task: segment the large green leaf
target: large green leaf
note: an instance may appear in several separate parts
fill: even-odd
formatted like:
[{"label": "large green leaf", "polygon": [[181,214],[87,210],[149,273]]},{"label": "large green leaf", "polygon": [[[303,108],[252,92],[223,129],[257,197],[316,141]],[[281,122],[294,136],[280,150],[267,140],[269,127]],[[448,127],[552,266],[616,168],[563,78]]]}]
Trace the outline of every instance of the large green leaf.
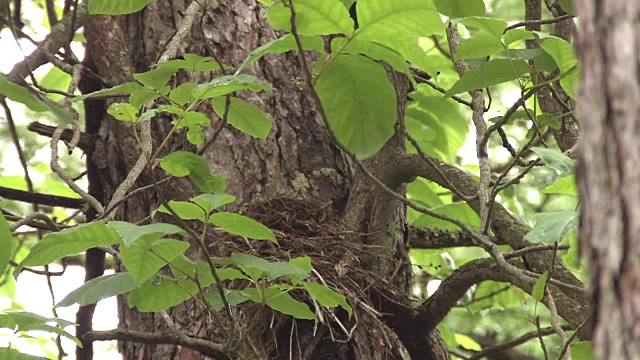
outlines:
[{"label": "large green leaf", "polygon": [[296,265],[288,262],[270,262],[261,258],[252,255],[240,253],[233,253],[231,259],[235,264],[260,270],[263,273],[267,274],[269,280],[274,280],[282,276],[299,279],[309,275],[303,269]]},{"label": "large green leaf", "polygon": [[9,224],[2,213],[0,211],[0,279],[5,270],[8,265],[14,250],[14,241],[13,237],[11,233]]},{"label": "large green leaf", "polygon": [[269,95],[272,89],[270,84],[253,76],[244,74],[238,74],[236,75],[228,75],[215,78],[209,82],[198,85],[193,91],[192,96],[196,99],[205,99],[217,97],[241,90],[249,90],[253,92],[265,91]]},{"label": "large green leaf", "polygon": [[[477,214],[468,204],[461,202],[446,204],[433,209],[435,211],[441,214],[460,220],[468,226],[472,228],[478,228],[480,224],[479,218]],[[415,226],[433,226],[446,229],[455,230],[459,229],[458,226],[450,222],[432,217],[423,213],[413,224]]]},{"label": "large green leaf", "polygon": [[[296,18],[296,24],[297,32],[301,35],[321,35],[340,34],[351,35],[354,30],[354,23],[343,3],[338,0],[295,0]],[[291,31],[291,9],[285,6],[282,1],[279,1],[269,8],[266,15],[273,28],[282,30]]]},{"label": "large green leaf", "polygon": [[64,307],[76,304],[83,306],[97,303],[99,301],[106,298],[126,293],[136,288],[137,286],[131,274],[127,272],[121,272],[113,274],[99,277],[88,281],[78,288],[70,293],[55,306],[58,307]]},{"label": "large green leaf", "polygon": [[166,235],[177,234],[186,235],[186,231],[174,225],[165,223],[157,223],[140,226],[132,223],[120,221],[111,221],[107,226],[110,228],[115,230],[120,236],[124,245],[128,247],[135,243],[137,241],[147,242],[156,240]]},{"label": "large green leaf", "polygon": [[383,45],[373,42],[356,39],[349,41],[347,45],[344,45],[347,40],[344,38],[334,38],[331,43],[332,52],[337,53],[339,49],[344,54],[362,54],[372,59],[384,61],[387,63],[397,71],[406,74],[411,80],[413,78],[405,60],[402,55],[391,49]]},{"label": "large green leaf", "polygon": [[[206,217],[205,211],[199,206],[191,202],[188,202],[172,200],[168,202],[169,207],[183,220],[199,220],[204,221]],[[160,206],[156,211],[167,214],[172,214],[164,205],[160,205]]]},{"label": "large green leaf", "polygon": [[439,12],[452,18],[459,18],[471,16],[483,16],[486,11],[485,5],[483,0],[435,0],[434,2],[436,7]]},{"label": "large green leaf", "polygon": [[277,243],[275,236],[269,228],[262,224],[248,217],[239,214],[227,212],[220,212],[212,214],[209,218],[209,222],[214,224],[223,230],[232,234],[242,236],[253,239],[264,240],[269,240],[275,243]]},{"label": "large green leaf", "polygon": [[171,175],[177,177],[182,177],[190,175],[195,184],[201,191],[215,193],[225,191],[227,185],[224,177],[219,176],[215,176],[210,173],[208,165],[205,159],[193,153],[182,151],[176,151],[169,154],[160,160],[160,166]]},{"label": "large green leaf", "polygon": [[[194,281],[186,279],[176,279],[163,275],[159,275],[147,281],[140,287],[131,291],[128,296],[128,303],[130,308],[137,307],[138,310],[144,312],[158,312],[182,303],[198,293],[198,287]],[[200,280],[200,285],[205,288],[211,285],[215,281],[211,278],[204,278]]]},{"label": "large green leaf", "polygon": [[104,89],[87,94],[75,97],[73,100],[76,101],[81,101],[90,98],[99,97],[99,96],[115,94],[126,94],[131,93],[135,91],[140,90],[143,88],[139,83],[135,82],[128,82],[123,84],[115,86],[110,88]]},{"label": "large green leaf", "polygon": [[561,242],[565,236],[569,231],[577,228],[579,213],[571,211],[565,212],[553,212],[543,213],[538,216],[537,221],[532,231],[528,233],[525,237],[526,240],[536,243],[548,243]]},{"label": "large green leaf", "polygon": [[336,292],[324,285],[319,283],[311,282],[307,282],[303,284],[306,291],[321,305],[326,307],[333,308],[340,306],[347,311],[347,312],[351,318],[352,313],[352,309],[350,305],[346,302],[345,296],[341,294]]},{"label": "large green leaf", "polygon": [[426,37],[444,31],[445,27],[436,8],[430,0],[408,0],[400,1],[378,0],[360,0],[357,4],[357,16],[359,24],[357,35],[360,39],[365,39],[382,43],[393,48],[393,40],[400,37],[409,38]]},{"label": "large green leaf", "polygon": [[51,233],[46,234],[41,241],[31,248],[30,252],[20,265],[25,266],[36,266],[45,265],[66,256],[75,255],[90,248],[104,246],[108,246],[116,244],[120,242],[120,236],[113,230],[105,225],[103,221],[97,221],[91,223],[79,225],[73,228],[66,229],[59,232]]},{"label": "large green leaf", "polygon": [[577,59],[575,53],[574,47],[569,43],[563,39],[552,36],[539,40],[539,43],[543,50],[552,56],[558,67],[565,76],[559,82],[568,95],[575,99],[577,86],[580,78],[580,73],[577,69]]},{"label": "large green leaf", "polygon": [[31,355],[23,353],[15,349],[9,348],[0,348],[0,358],[7,360],[49,360],[49,358]]},{"label": "large green leaf", "polygon": [[363,159],[373,155],[381,149],[389,138],[393,135],[396,118],[396,92],[389,80],[383,67],[374,61],[362,56],[348,55],[338,57],[327,67],[318,80],[316,87],[326,113],[330,125],[338,140],[348,149],[356,154],[358,158]]},{"label": "large green leaf", "polygon": [[82,346],[80,342],[77,338],[62,329],[75,324],[73,323],[57,317],[49,318],[33,313],[25,311],[8,311],[6,312],[0,312],[0,327],[4,327],[9,328],[17,332],[24,332],[32,330],[37,330],[59,334],[75,342],[78,346]]},{"label": "large green leaf", "polygon": [[[234,306],[239,305],[249,300],[249,298],[244,294],[244,290],[225,290],[225,297],[227,302],[230,306]],[[205,296],[205,298],[215,311],[221,311],[224,307],[224,302],[223,302],[219,292],[215,289],[211,289]]]},{"label": "large green leaf", "polygon": [[472,16],[460,20],[460,23],[464,24],[467,27],[478,29],[483,31],[491,35],[497,39],[501,39],[502,36],[507,27],[507,23],[505,20],[485,17]]},{"label": "large green leaf", "polygon": [[260,294],[256,288],[243,289],[243,294],[256,303],[260,303],[264,300],[267,306],[278,312],[295,317],[294,318],[311,320],[315,319],[314,313],[309,309],[308,305],[295,299],[286,291],[286,287],[281,285],[273,285],[263,290],[265,291],[261,294],[265,299],[260,298]]},{"label": "large green leaf", "polygon": [[569,175],[559,179],[550,185],[543,189],[543,193],[550,194],[561,194],[577,196],[579,195],[578,190],[576,184],[576,180],[574,175]]},{"label": "large green leaf", "polygon": [[530,67],[524,60],[500,59],[496,59],[485,62],[480,69],[472,69],[468,71],[446,92],[445,96],[450,97],[456,94],[484,88],[496,85],[505,82],[516,79],[521,76],[530,72]]},{"label": "large green leaf", "polygon": [[[272,126],[272,122],[270,118],[257,108],[244,100],[231,96],[228,114],[228,123],[237,129],[256,138],[266,139]],[[220,118],[222,118],[225,110],[226,100],[222,97],[212,99],[213,108]]]},{"label": "large green leaf", "polygon": [[167,67],[159,66],[159,67],[143,73],[134,74],[134,79],[147,86],[153,89],[159,90],[163,88],[168,82],[177,70],[171,66]]},{"label": "large green leaf", "polygon": [[27,89],[8,80],[0,72],[0,94],[4,95],[10,100],[24,104],[26,106],[31,110],[37,112],[43,112],[50,111],[62,120],[68,123],[72,122],[72,114],[51,101],[48,103],[44,101],[47,99],[41,99],[27,90]]},{"label": "large green leaf", "polygon": [[[237,73],[241,72],[244,68],[268,54],[279,54],[298,49],[294,36],[291,34],[287,34],[280,38],[276,39],[261,46],[252,51],[245,61],[240,66],[237,71]],[[303,49],[324,52],[324,42],[322,38],[318,36],[301,36],[300,39]]]},{"label": "large green leaf", "polygon": [[139,11],[154,0],[89,0],[88,5],[89,14],[94,15],[100,14],[113,15],[121,15],[134,13]]},{"label": "large green leaf", "polygon": [[189,243],[184,241],[169,239],[161,239],[153,241],[141,241],[135,242],[131,247],[120,247],[120,253],[123,263],[137,284],[140,285],[153,276],[161,268],[184,253],[189,247]]},{"label": "large green leaf", "polygon": [[237,198],[235,196],[223,193],[217,194],[202,194],[195,197],[190,200],[193,202],[203,208],[208,215],[212,210],[213,210],[224,205],[234,202]]},{"label": "large green leaf", "polygon": [[455,57],[455,60],[465,59],[482,58],[496,54],[505,49],[505,47],[501,40],[493,35],[484,33],[480,33],[472,36],[472,37],[462,40]]},{"label": "large green leaf", "polygon": [[545,271],[536,282],[532,290],[532,297],[537,301],[542,301],[544,295],[549,273],[548,271]]},{"label": "large green leaf", "polygon": [[562,153],[560,150],[556,149],[541,147],[532,147],[532,150],[542,159],[546,166],[554,170],[561,176],[566,176],[574,174],[575,165],[575,161]]}]

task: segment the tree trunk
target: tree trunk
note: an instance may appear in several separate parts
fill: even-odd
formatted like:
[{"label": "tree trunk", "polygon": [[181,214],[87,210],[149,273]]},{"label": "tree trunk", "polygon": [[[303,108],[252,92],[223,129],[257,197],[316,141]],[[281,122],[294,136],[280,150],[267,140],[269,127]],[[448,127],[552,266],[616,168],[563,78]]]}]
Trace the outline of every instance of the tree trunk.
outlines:
[{"label": "tree trunk", "polygon": [[[272,96],[252,95],[244,98],[272,116],[273,127],[266,141],[254,139],[229,127],[224,128],[215,142],[204,154],[213,173],[223,175],[229,184],[227,192],[237,197],[232,210],[247,212],[267,225],[277,229],[300,247],[275,249],[275,253],[308,253],[323,276],[342,280],[337,288],[360,293],[362,304],[353,303],[356,320],[339,319],[347,329],[355,328],[352,334],[336,333],[336,325],[319,325],[317,333],[312,322],[293,321],[286,317],[264,312],[259,317],[242,307],[234,313],[235,329],[246,329],[246,324],[257,323],[256,330],[244,334],[251,341],[243,341],[234,351],[237,358],[356,359],[446,359],[448,355],[437,331],[420,336],[420,343],[406,342],[405,332],[412,340],[417,337],[409,331],[399,331],[404,319],[393,314],[407,313],[411,277],[403,205],[382,191],[363,174],[356,171],[330,140],[316,113],[316,107],[307,91],[298,89],[294,80],[304,76],[297,55],[292,53],[264,58],[246,71],[272,83],[276,90]],[[188,3],[182,0],[152,2],[142,12],[124,17],[92,16],[86,27],[87,51],[84,63],[109,82],[119,84],[133,79],[132,74],[149,70],[174,32]],[[209,6],[197,21],[179,52],[216,56],[224,64],[238,66],[253,49],[280,36],[267,23],[262,5],[254,1],[241,0]],[[91,160],[98,170],[106,202],[134,164],[139,153],[130,123],[118,122],[99,111],[86,116],[99,116],[99,136]],[[151,190],[131,198],[119,209],[119,219],[135,222],[145,219],[159,204],[159,198],[184,200],[198,193],[189,180],[174,179],[158,191]],[[193,301],[171,309],[170,314],[179,327],[192,336],[220,339],[219,324]],[[396,155],[403,153],[403,140],[393,137],[380,153],[366,162],[367,168],[393,190],[404,192],[404,183],[390,169]],[[169,345],[144,345],[122,342],[119,347],[125,359],[191,359],[200,356],[192,350]],[[120,327],[148,332],[167,327],[159,316],[128,309],[125,297],[119,297]],[[338,223],[352,231],[335,232],[336,239],[319,240],[305,232],[288,232],[300,221],[308,227],[312,219],[319,230]],[[320,241],[339,242],[354,248],[353,252],[343,251],[339,257],[317,259],[309,250],[323,247]],[[152,125],[154,147],[169,132],[171,118],[154,118]],[[402,120],[407,88],[406,80],[391,75],[396,81],[399,96],[398,117]],[[222,241],[210,239],[212,256],[224,254],[226,250]],[[167,150],[173,151],[184,147],[184,134],[176,134]],[[199,111],[205,111],[214,122],[209,137],[221,123],[209,106],[203,106]],[[150,174],[143,173],[135,185],[140,187],[151,183]],[[277,221],[266,216],[271,212],[279,214]],[[184,80],[178,76],[172,87]],[[156,177],[165,176],[159,169]],[[347,342],[334,342],[333,337]],[[283,225],[282,218],[291,223]],[[391,314],[383,319],[381,313]]]},{"label": "tree trunk", "polygon": [[640,146],[638,140],[640,129],[640,0],[610,0],[605,1],[579,1],[575,3],[581,23],[581,33],[578,49],[583,77],[579,97],[582,143],[579,154],[580,163],[578,181],[582,202],[582,211],[580,240],[590,266],[594,308],[593,335],[595,359],[640,359],[640,236]]}]

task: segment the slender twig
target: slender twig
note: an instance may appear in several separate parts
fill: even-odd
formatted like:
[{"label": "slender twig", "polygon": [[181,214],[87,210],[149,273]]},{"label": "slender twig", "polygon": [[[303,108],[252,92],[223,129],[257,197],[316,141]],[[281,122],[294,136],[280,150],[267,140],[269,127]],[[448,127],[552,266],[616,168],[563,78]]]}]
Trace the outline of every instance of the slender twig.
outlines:
[{"label": "slender twig", "polygon": [[102,205],[99,201],[79,187],[64,171],[58,163],[58,148],[57,144],[64,129],[64,126],[58,126],[54,133],[50,142],[51,152],[51,157],[50,166],[53,172],[55,172],[71,189],[78,194],[91,206],[100,214],[104,213],[104,209]]},{"label": "slender twig", "polygon": [[[478,212],[480,219],[481,229],[487,229],[490,223],[489,210],[489,190],[491,179],[491,173],[488,155],[488,149],[487,142],[483,141],[487,133],[487,126],[483,117],[485,109],[484,105],[485,101],[482,90],[474,90],[469,92],[472,98],[472,120],[475,126],[476,132],[476,150],[479,168],[480,168],[480,180],[478,189],[479,207]],[[463,60],[454,61],[460,42],[460,37],[456,25],[449,24],[446,31],[451,58],[454,62],[457,73],[461,77],[465,75],[468,70],[467,64]]]},{"label": "slender twig", "polygon": [[[540,342],[541,348],[543,352],[545,360],[549,360],[549,358],[545,343],[543,338],[542,331],[540,323],[540,319],[538,315],[535,320],[535,324],[537,329],[539,342]],[[551,327],[554,331],[555,333],[555,328]]]},{"label": "slender twig", "polygon": [[[439,86],[430,80],[427,79],[421,76],[416,74],[412,74],[415,79],[417,83],[423,83],[428,85],[434,89],[442,93],[442,94],[446,94],[447,90]],[[472,108],[472,104],[468,101],[461,98],[459,96],[453,95],[451,98],[461,104],[466,106],[470,108]]]},{"label": "slender twig", "polygon": [[[467,360],[478,360],[490,356],[508,349],[513,348],[529,341],[540,337],[541,336],[547,336],[555,334],[555,330],[550,327],[546,327],[548,328],[536,329],[536,330],[522,335],[516,338],[501,344],[490,347],[485,348],[480,352],[476,353]],[[571,327],[567,325],[563,325],[563,328],[567,330],[571,330]]]},{"label": "slender twig", "polygon": [[540,20],[528,20],[520,22],[517,23],[509,26],[505,29],[505,33],[510,30],[517,28],[526,26],[531,25],[536,25],[553,24],[564,20],[573,18],[575,16],[571,15],[566,14],[568,15],[563,15],[552,19]]}]

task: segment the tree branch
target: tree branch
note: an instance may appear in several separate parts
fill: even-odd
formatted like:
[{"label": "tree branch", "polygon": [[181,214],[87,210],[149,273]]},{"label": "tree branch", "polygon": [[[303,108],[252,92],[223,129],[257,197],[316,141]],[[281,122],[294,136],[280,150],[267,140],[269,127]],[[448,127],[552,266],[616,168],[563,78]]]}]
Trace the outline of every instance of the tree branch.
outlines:
[{"label": "tree branch", "polygon": [[185,336],[180,338],[177,334],[155,333],[150,333],[121,329],[116,329],[105,331],[92,331],[85,334],[81,340],[89,342],[102,341],[109,341],[114,340],[130,342],[150,344],[168,344],[184,346],[195,350],[205,355],[221,360],[230,360],[231,356],[225,352],[224,347],[217,343],[204,339]]},{"label": "tree branch", "polygon": [[67,197],[24,191],[0,186],[0,197],[7,199],[41,205],[50,206],[57,206],[76,209],[82,209],[85,205],[84,199],[71,198]]},{"label": "tree branch", "polygon": [[[419,227],[409,226],[409,240],[411,248],[418,249],[437,249],[453,247],[467,247],[478,246],[468,234],[459,230],[448,230],[431,227]],[[496,245],[505,245],[506,243],[496,238],[490,238]]]}]

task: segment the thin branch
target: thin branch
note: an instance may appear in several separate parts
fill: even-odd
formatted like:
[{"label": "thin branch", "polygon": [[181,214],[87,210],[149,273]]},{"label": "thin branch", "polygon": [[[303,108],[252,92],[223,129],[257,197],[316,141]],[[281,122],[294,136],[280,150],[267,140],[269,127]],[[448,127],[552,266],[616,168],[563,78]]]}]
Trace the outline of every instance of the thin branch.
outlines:
[{"label": "thin branch", "polygon": [[[409,226],[409,241],[411,248],[418,249],[439,249],[453,247],[467,247],[478,246],[467,233],[458,230],[456,231],[448,230],[432,227],[419,227]],[[499,245],[506,245],[506,243],[497,238],[492,237],[491,241]],[[504,255],[506,257],[514,253],[508,253]]]},{"label": "thin branch", "polygon": [[114,340],[155,345],[160,344],[167,344],[178,345],[198,351],[203,354],[220,360],[230,360],[231,356],[227,354],[223,346],[217,343],[204,339],[192,337],[180,337],[174,334],[141,332],[122,329],[116,329],[105,331],[92,331],[85,334],[81,340],[90,342],[101,341],[110,341]]},{"label": "thin branch", "polygon": [[[555,334],[555,330],[549,326],[548,328],[544,328],[527,333],[516,338],[501,344],[492,347],[488,347],[470,357],[468,360],[479,360],[496,354],[509,349],[520,345],[537,338],[541,336],[547,336]],[[571,327],[567,325],[563,325],[563,328],[567,330],[571,330]]]},{"label": "thin branch", "polygon": [[85,205],[84,200],[80,199],[66,197],[39,193],[34,193],[0,186],[0,197],[7,199],[41,205],[48,206],[56,206],[77,209],[82,209]]},{"label": "thin branch", "polygon": [[[487,126],[483,117],[484,113],[484,105],[485,101],[482,90],[474,90],[469,92],[472,98],[472,120],[475,126],[476,132],[476,150],[480,172],[480,181],[478,189],[479,205],[478,213],[480,218],[481,229],[487,229],[490,223],[489,210],[489,192],[491,172],[488,156],[488,150],[487,143],[483,141],[487,133]],[[451,58],[454,62],[457,73],[461,78],[468,70],[468,66],[463,60],[454,61],[460,42],[460,37],[456,25],[449,24],[446,31]]]},{"label": "thin branch", "polygon": [[57,144],[64,128],[63,126],[59,126],[54,132],[50,143],[51,151],[51,155],[50,166],[53,172],[55,172],[71,189],[78,194],[92,207],[100,214],[104,213],[104,209],[101,203],[82,189],[75,183],[71,179],[64,171],[58,163],[58,148]]},{"label": "thin branch", "polygon": [[[146,121],[141,124],[141,152],[136,162],[125,179],[118,187],[114,193],[107,208],[114,208],[114,204],[119,203],[133,185],[151,159],[150,157],[153,150],[151,135],[151,128],[150,121]],[[194,0],[189,4],[173,38],[169,41],[163,53],[158,60],[158,64],[166,62],[175,56],[182,41],[190,30],[197,14],[202,11],[202,6],[199,2]],[[106,221],[112,220],[117,212],[113,212],[106,217]],[[153,104],[146,104],[145,108]]]},{"label": "thin branch", "polygon": [[566,14],[552,19],[540,20],[528,20],[516,23],[507,27],[504,32],[506,33],[508,31],[516,28],[523,27],[531,25],[539,25],[552,24],[565,20],[573,18],[575,16]]}]

